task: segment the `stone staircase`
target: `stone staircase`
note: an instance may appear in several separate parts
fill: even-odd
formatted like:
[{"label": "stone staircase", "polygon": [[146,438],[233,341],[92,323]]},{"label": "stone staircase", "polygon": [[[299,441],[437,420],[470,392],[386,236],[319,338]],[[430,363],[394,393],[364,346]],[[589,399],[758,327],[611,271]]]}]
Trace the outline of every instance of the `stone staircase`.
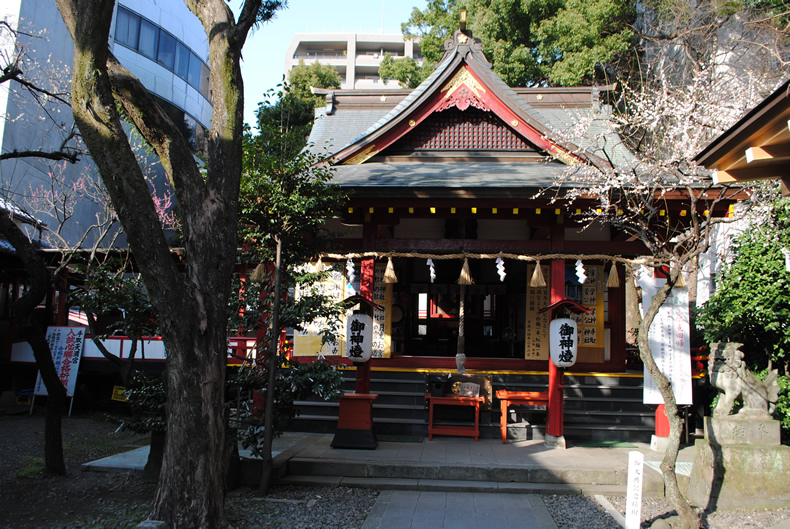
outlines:
[{"label": "stone staircase", "polygon": [[[631,374],[581,374],[565,376],[565,436],[567,440],[590,441],[632,441],[649,442],[654,429],[654,409],[642,404],[642,377]],[[427,437],[426,374],[406,371],[372,371],[370,392],[378,395],[373,404],[375,432],[381,438]],[[300,414],[289,424],[289,430],[302,432],[333,433],[337,425],[338,403],[312,399],[296,402]],[[542,439],[545,431],[545,408],[516,407],[509,410],[508,438],[516,440]],[[547,391],[547,375],[538,373],[492,375],[493,393],[500,388],[515,391]],[[499,438],[499,402],[494,398],[492,409],[480,411],[481,438]],[[344,376],[344,391],[353,392],[355,371],[347,371]],[[450,417],[450,421],[461,419]]]},{"label": "stone staircase", "polygon": [[[487,465],[435,463],[350,461],[346,459],[308,458],[294,457],[287,464],[287,475],[279,479],[280,483],[308,485],[327,485],[388,490],[409,490],[459,492],[496,492],[530,494],[582,494],[625,495],[627,474],[623,469],[538,468],[521,465]],[[663,486],[650,477],[646,495],[659,496],[663,494]]]}]

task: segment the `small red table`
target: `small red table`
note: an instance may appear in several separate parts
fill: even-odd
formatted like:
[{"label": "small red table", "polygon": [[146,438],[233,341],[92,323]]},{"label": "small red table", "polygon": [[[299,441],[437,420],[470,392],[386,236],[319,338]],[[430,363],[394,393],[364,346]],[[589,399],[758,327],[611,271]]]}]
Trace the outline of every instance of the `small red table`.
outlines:
[{"label": "small red table", "polygon": [[[479,437],[479,416],[480,404],[485,402],[485,397],[481,396],[475,397],[464,397],[455,395],[438,397],[436,396],[426,395],[426,398],[429,402],[429,442],[434,434],[469,436],[473,437],[476,443]],[[474,408],[474,426],[442,425],[434,426],[434,407],[437,405],[462,406],[468,406]]]},{"label": "small red table", "polygon": [[500,402],[500,427],[502,442],[505,443],[507,438],[507,409],[511,404],[522,405],[539,405],[548,406],[548,392],[526,392],[502,390],[497,390],[496,395]]}]

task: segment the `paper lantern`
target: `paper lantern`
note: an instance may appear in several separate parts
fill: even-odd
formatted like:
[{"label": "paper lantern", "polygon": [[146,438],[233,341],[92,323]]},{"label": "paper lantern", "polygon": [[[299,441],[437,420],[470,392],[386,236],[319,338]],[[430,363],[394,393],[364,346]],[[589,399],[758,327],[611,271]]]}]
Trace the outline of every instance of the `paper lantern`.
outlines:
[{"label": "paper lantern", "polygon": [[558,367],[568,367],[572,366],[576,363],[577,355],[578,335],[576,322],[569,318],[559,318],[551,321],[549,327],[550,356],[553,363]]},{"label": "paper lantern", "polygon": [[372,353],[373,329],[373,320],[371,316],[366,314],[356,313],[347,317],[346,322],[346,341],[345,356],[354,362],[361,363],[368,361],[371,357]]}]

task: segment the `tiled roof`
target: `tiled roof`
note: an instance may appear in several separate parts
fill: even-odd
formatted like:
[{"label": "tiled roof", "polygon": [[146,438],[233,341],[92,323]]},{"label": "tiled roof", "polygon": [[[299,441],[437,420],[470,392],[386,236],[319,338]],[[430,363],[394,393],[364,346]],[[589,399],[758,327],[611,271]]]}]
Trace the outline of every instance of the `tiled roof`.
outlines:
[{"label": "tiled roof", "polygon": [[374,163],[355,165],[342,165],[334,167],[335,175],[332,182],[349,187],[365,187],[369,186],[392,187],[412,187],[479,188],[491,187],[498,188],[524,188],[539,189],[551,186],[555,179],[562,176],[568,166],[556,162],[548,163],[539,162],[525,163],[495,162],[475,162],[457,163],[451,162],[425,163],[402,162],[404,163]]},{"label": "tiled roof", "polygon": [[[329,115],[324,108],[316,110],[318,116],[310,137],[311,149],[315,153],[335,154],[345,151],[342,157],[348,160],[349,152],[359,152],[395,123],[406,119],[419,104],[441,87],[462,62],[466,63],[507,107],[546,138],[570,151],[596,163],[635,166],[636,160],[607,122],[609,109],[599,104],[596,89],[590,89],[589,103],[577,96],[573,106],[539,104],[533,105],[498,77],[482,54],[478,40],[465,46],[451,47],[429,77],[392,108],[373,105],[340,105]],[[388,185],[395,186],[443,185],[451,187],[490,186],[494,187],[551,185],[553,179],[567,170],[567,166],[557,162],[547,163],[524,162],[478,163],[466,162],[453,164],[428,161],[417,163],[382,163],[369,161],[360,166],[337,166],[335,182],[348,186]]]}]

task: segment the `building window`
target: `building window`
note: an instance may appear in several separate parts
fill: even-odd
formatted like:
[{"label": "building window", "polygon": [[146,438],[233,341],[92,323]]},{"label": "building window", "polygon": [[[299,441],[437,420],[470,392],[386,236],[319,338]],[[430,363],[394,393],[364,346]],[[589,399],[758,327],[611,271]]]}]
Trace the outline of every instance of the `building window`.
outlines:
[{"label": "building window", "polygon": [[157,62],[186,81],[209,100],[209,91],[210,72],[209,68],[200,58],[181,42],[158,26],[127,9],[119,6],[117,14],[115,37],[116,42],[128,47]]},{"label": "building window", "polygon": [[174,64],[176,45],[176,39],[164,31],[160,31],[160,36],[157,57],[158,62],[173,72],[174,69]]},{"label": "building window", "polygon": [[138,45],[138,38],[140,21],[140,17],[124,9],[119,9],[116,24],[116,29],[115,40],[130,48],[137,49]]},{"label": "building window", "polygon": [[182,43],[177,41],[176,44],[174,72],[180,77],[184,79],[188,77],[189,63],[191,53]]}]

